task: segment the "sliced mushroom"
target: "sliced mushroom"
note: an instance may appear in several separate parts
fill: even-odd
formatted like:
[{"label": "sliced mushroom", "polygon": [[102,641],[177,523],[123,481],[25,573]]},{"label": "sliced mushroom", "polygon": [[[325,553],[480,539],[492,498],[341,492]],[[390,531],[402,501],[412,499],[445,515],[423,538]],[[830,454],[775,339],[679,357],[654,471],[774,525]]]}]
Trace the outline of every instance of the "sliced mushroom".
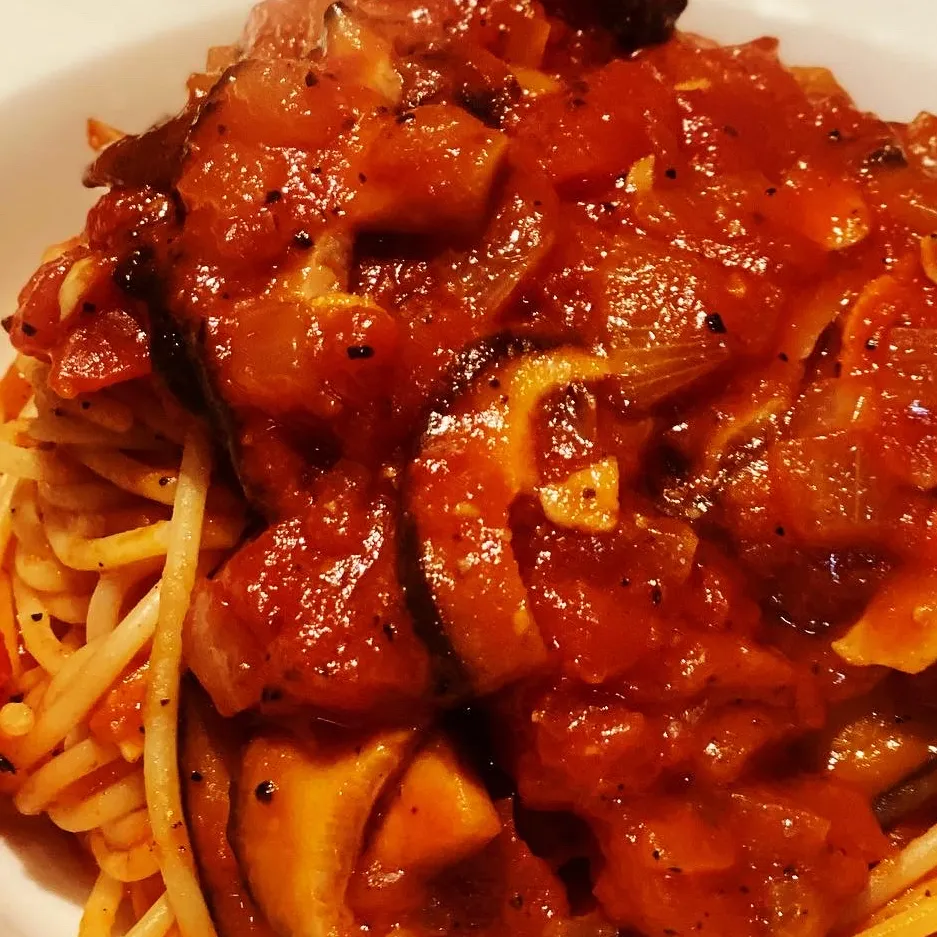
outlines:
[{"label": "sliced mushroom", "polygon": [[490,692],[543,666],[548,652],[531,613],[512,547],[509,514],[512,503],[523,493],[537,494],[539,481],[530,421],[546,396],[573,383],[613,377],[629,385],[630,395],[636,406],[647,405],[708,369],[704,347],[695,358],[682,349],[677,360],[665,352],[630,349],[606,358],[570,348],[516,359],[478,378],[472,388],[445,413],[434,415],[409,474],[409,508],[417,527],[422,568],[450,642],[480,692]]},{"label": "sliced mushroom", "polygon": [[217,715],[202,693],[188,694],[184,715],[180,756],[181,779],[188,822],[202,887],[206,894],[219,937],[273,937],[274,933],[250,895],[228,837],[233,779],[236,772],[239,749],[229,724]]},{"label": "sliced mushroom", "polygon": [[280,937],[335,937],[352,932],[354,921],[345,901],[348,885],[362,849],[365,828],[377,800],[390,777],[400,768],[411,746],[415,734],[405,729],[382,733],[357,746],[353,741],[332,747],[286,737],[257,737],[247,747],[239,779],[238,806],[235,823],[238,852],[253,895]]}]

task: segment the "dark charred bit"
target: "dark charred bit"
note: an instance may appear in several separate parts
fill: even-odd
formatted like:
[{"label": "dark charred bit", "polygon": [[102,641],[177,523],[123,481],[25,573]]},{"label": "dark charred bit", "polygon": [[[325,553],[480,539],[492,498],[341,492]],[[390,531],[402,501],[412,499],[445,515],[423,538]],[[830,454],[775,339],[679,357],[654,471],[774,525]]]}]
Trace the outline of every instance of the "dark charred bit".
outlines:
[{"label": "dark charred bit", "polygon": [[872,170],[883,168],[902,168],[907,166],[907,158],[901,146],[895,142],[888,142],[870,152],[863,162],[863,169]]},{"label": "dark charred bit", "polygon": [[198,116],[198,107],[190,106],[177,116],[155,126],[141,134],[125,136],[105,148],[86,171],[83,178],[84,185],[89,188],[106,187],[128,187],[137,188],[147,186],[162,192],[170,192],[180,173],[189,132]]},{"label": "dark charred bit", "polygon": [[706,316],[705,321],[706,326],[709,331],[715,334],[725,334],[727,330],[722,318],[718,313],[713,313]]},{"label": "dark charred bit", "polygon": [[455,99],[457,104],[488,126],[494,129],[500,129],[514,96],[510,87],[478,87],[465,84],[456,91]]},{"label": "dark charred bit", "polygon": [[548,0],[545,4],[547,11],[577,26],[600,25],[614,34],[624,51],[630,51],[667,41],[673,33],[677,20],[687,7],[688,0]]}]

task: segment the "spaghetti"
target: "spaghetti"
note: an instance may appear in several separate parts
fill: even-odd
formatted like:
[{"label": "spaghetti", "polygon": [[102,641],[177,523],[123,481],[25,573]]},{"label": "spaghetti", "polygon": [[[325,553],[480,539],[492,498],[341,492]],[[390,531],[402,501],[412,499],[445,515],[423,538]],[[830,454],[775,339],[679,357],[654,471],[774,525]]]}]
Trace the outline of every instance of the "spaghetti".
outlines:
[{"label": "spaghetti", "polygon": [[[23,361],[34,387],[35,416],[9,415],[4,487],[11,564],[4,573],[4,638],[14,666],[7,704],[0,712],[4,764],[15,777],[17,808],[27,816],[45,812],[58,827],[84,836],[101,871],[82,918],[80,937],[110,937],[120,908],[135,890],[166,881],[167,898],[158,898],[130,932],[135,936],[169,934],[175,919],[185,923],[185,933],[211,934],[212,930],[180,824],[176,738],[181,659],[181,624],[200,557],[236,544],[243,521],[236,513],[208,518],[218,531],[206,547],[201,535],[212,471],[205,441],[194,426],[181,447],[156,435],[118,395],[97,394],[70,409],[75,419],[60,429],[60,412],[69,405],[47,390],[45,369]],[[142,707],[139,736],[111,744],[89,735],[87,721],[136,660],[148,662],[150,700]],[[133,458],[140,441],[166,470]],[[172,509],[170,519],[145,524],[163,505]],[[143,395],[149,410],[159,403]],[[97,435],[101,424],[114,436]]]}]

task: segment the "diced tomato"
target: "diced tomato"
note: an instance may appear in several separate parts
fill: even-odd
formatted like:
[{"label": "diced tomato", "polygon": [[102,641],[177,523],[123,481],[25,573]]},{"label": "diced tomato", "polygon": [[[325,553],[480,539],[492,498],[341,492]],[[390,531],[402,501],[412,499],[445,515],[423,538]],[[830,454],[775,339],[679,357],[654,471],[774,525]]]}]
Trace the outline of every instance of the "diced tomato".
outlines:
[{"label": "diced tomato", "polygon": [[89,719],[89,729],[101,741],[116,744],[127,742],[143,742],[143,705],[146,694],[149,670],[148,661],[135,666],[131,665],[93,711]]},{"label": "diced tomato", "polygon": [[98,309],[85,315],[53,355],[48,385],[63,398],[73,398],[81,394],[90,393],[115,384],[146,376],[151,373],[148,336],[133,316],[120,308],[110,309]]},{"label": "diced tomato", "polygon": [[537,100],[526,113],[518,130],[519,139],[536,157],[556,186],[563,192],[586,192],[626,173],[634,162],[653,153],[673,152],[680,120],[676,102],[658,73],[644,61],[616,60],[599,70],[586,75],[567,92],[545,95]]}]

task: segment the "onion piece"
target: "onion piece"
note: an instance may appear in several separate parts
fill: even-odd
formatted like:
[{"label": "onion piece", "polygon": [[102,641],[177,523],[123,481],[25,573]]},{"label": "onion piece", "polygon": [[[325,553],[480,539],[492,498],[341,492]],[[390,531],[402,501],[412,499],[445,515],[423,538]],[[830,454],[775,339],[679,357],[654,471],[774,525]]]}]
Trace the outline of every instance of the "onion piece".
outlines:
[{"label": "onion piece", "polygon": [[907,570],[892,577],[873,599],[865,613],[843,638],[833,643],[834,650],[848,663],[858,666],[884,666],[910,674],[920,673],[937,661],[937,573]]}]

